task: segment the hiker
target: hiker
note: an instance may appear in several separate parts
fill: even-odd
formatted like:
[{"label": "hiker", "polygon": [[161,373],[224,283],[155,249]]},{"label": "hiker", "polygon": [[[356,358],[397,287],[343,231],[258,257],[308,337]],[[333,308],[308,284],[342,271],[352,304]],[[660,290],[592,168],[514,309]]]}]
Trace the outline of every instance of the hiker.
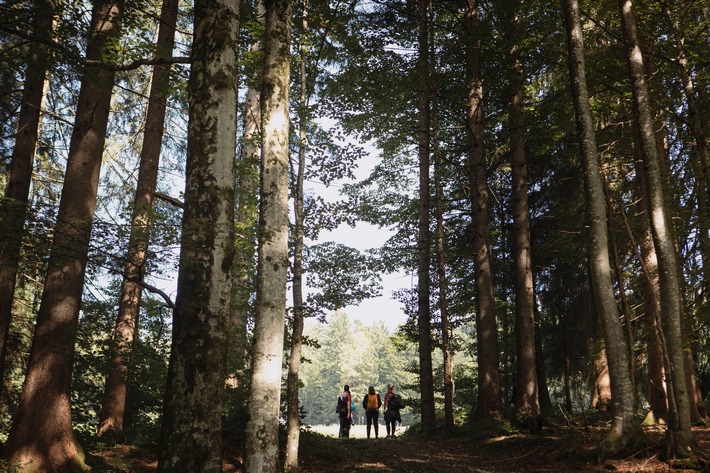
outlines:
[{"label": "hiker", "polygon": [[384,401],[384,416],[387,432],[387,437],[395,437],[396,422],[401,422],[400,410],[401,406],[401,400],[400,396],[396,394],[396,387],[392,384],[388,384],[387,391]]},{"label": "hiker", "polygon": [[344,385],[344,390],[338,397],[336,411],[339,415],[340,422],[339,437],[348,438],[349,436],[352,420],[351,408],[352,400],[349,385]]},{"label": "hiker", "polygon": [[374,386],[369,386],[368,390],[368,394],[365,395],[363,399],[363,407],[366,411],[367,427],[367,438],[370,438],[371,427],[374,422],[375,438],[378,438],[378,427],[379,409],[382,405],[380,397],[376,392]]}]

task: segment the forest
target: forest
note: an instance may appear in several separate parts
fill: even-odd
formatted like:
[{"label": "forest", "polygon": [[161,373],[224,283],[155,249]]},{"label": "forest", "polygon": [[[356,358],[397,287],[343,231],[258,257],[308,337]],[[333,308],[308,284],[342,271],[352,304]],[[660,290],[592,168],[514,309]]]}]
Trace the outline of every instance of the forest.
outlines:
[{"label": "forest", "polygon": [[[396,471],[549,471],[548,462],[561,462],[556,471],[654,471],[710,468],[710,58],[710,4],[701,0],[536,1],[508,0],[1,0],[0,17],[0,470],[19,472],[131,471],[186,472],[316,472],[336,469]],[[371,384],[381,395],[393,382],[406,403],[402,413],[407,432],[383,445],[377,459],[363,439],[333,439],[312,432],[312,426],[338,423],[334,400],[347,383],[358,401]],[[395,330],[350,319],[346,308],[380,295],[396,299],[408,319]],[[387,242],[361,250],[328,239],[331,231],[347,227],[360,242],[372,239],[362,225],[388,232]],[[406,273],[410,286],[384,295],[382,278]]]}]

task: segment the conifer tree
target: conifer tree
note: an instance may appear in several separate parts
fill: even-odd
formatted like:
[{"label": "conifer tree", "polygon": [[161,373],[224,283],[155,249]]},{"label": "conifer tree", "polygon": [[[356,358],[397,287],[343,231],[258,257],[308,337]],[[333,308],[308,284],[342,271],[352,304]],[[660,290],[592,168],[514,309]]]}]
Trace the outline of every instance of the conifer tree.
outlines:
[{"label": "conifer tree", "polygon": [[[72,362],[93,219],[96,206],[99,178],[115,73],[110,67],[85,67],[83,73],[67,165],[41,303],[36,323],[29,363],[20,401],[4,452],[13,468],[23,468],[29,464],[38,471],[64,471],[87,468],[81,448],[74,438],[71,415],[70,395]],[[108,1],[96,0],[93,5],[86,59],[99,62],[106,56],[106,48],[119,38],[124,5],[123,1]]]}]

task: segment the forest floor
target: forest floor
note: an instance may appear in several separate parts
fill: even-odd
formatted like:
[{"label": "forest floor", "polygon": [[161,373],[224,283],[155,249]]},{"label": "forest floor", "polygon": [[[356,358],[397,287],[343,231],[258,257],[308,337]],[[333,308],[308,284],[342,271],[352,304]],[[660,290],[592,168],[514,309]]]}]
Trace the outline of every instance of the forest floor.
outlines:
[{"label": "forest floor", "polygon": [[[358,438],[340,439],[309,431],[301,435],[300,464],[302,473],[363,472],[459,473],[489,473],[616,472],[682,472],[699,471],[710,472],[710,465],[706,464],[698,470],[674,469],[659,459],[664,433],[656,428],[646,428],[649,445],[619,458],[597,462],[593,452],[608,431],[609,424],[601,424],[591,427],[547,425],[540,434],[509,434],[482,437],[463,432],[426,438],[411,432],[392,438]],[[122,445],[96,449],[88,448],[96,472],[147,473],[156,471],[157,463],[154,449],[143,449]],[[242,449],[237,442],[225,439],[223,472],[234,473],[243,471]],[[693,430],[701,448],[706,452],[710,451],[710,427],[698,427]]]}]

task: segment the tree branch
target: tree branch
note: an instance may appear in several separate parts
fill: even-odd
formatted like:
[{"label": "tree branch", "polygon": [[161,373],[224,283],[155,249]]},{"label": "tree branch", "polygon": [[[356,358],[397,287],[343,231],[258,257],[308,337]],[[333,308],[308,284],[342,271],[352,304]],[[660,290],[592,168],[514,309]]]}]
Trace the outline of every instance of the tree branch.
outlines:
[{"label": "tree branch", "polygon": [[181,201],[173,197],[163,193],[159,192],[154,192],[154,196],[157,198],[172,204],[177,207],[183,209],[184,209],[184,203]]}]

